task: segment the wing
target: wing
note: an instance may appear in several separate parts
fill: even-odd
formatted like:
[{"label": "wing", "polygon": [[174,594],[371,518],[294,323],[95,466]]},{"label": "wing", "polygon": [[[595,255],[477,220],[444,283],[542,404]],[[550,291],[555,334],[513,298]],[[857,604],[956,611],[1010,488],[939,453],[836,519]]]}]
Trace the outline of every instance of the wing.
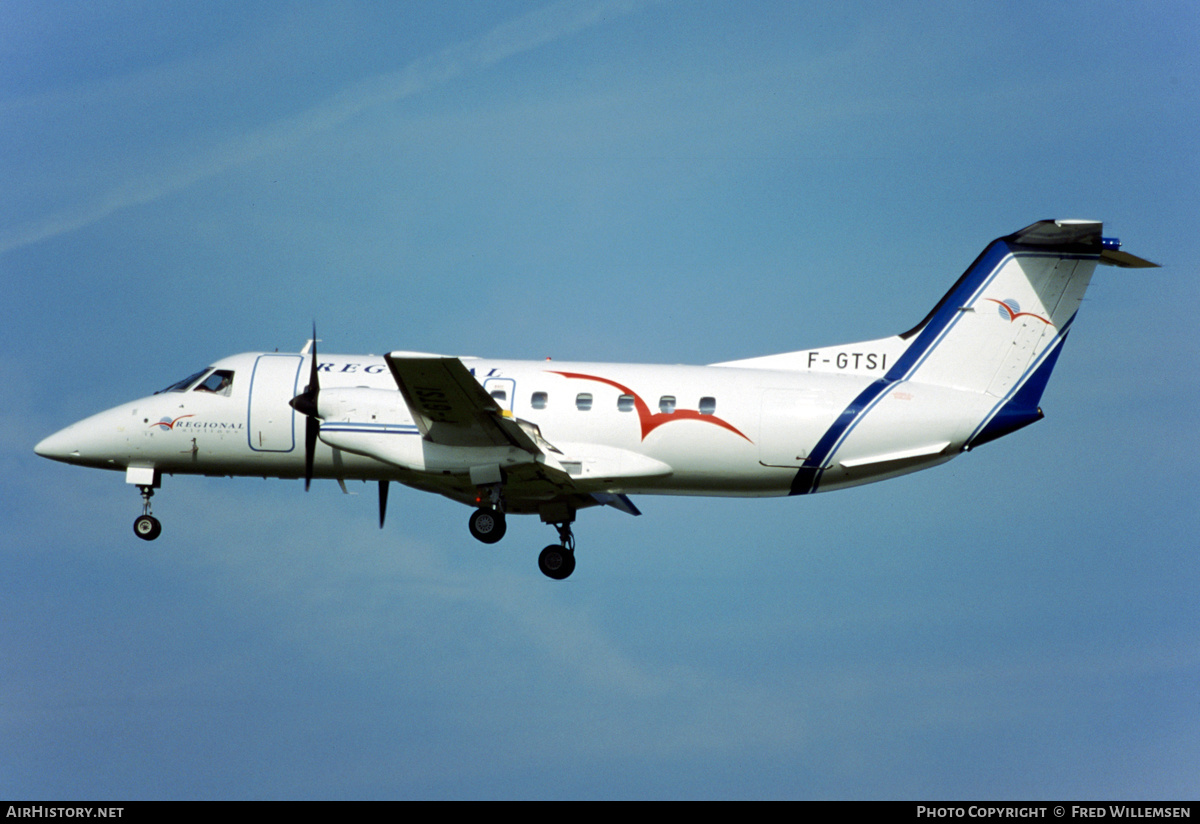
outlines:
[{"label": "wing", "polygon": [[428,441],[448,446],[470,447],[513,446],[536,456],[543,455],[543,450],[535,440],[537,432],[529,433],[487,393],[458,358],[447,357],[409,356],[393,352],[384,357],[422,435]]},{"label": "wing", "polygon": [[[672,469],[660,461],[622,449],[591,444],[571,444],[567,455],[545,440],[536,424],[516,419],[499,406],[458,358],[392,352],[384,357],[420,433],[427,442],[453,448],[509,447],[528,453],[529,461],[504,465],[508,507],[511,512],[535,512],[546,503],[557,500],[577,508],[602,504],[634,515],[641,514],[626,495],[607,492],[614,479],[666,476]],[[459,475],[433,475],[404,482],[440,493],[469,504],[476,498],[475,482]]]}]

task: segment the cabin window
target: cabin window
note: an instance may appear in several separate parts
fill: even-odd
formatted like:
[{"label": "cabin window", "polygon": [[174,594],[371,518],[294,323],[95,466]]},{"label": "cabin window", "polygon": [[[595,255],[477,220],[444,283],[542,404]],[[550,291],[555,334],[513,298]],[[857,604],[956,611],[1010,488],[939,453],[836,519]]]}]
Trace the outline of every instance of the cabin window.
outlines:
[{"label": "cabin window", "polygon": [[706,396],[700,399],[699,404],[699,413],[702,415],[711,415],[715,414],[716,404],[715,398]]},{"label": "cabin window", "polygon": [[230,370],[215,370],[207,377],[197,385],[193,391],[202,392],[227,396],[231,394],[234,372]]},{"label": "cabin window", "polygon": [[547,392],[534,392],[531,397],[531,408],[540,410],[546,408],[548,397]]},{"label": "cabin window", "polygon": [[660,412],[670,414],[674,412],[676,407],[676,396],[665,395],[661,397],[660,396],[659,405]]},{"label": "cabin window", "polygon": [[499,401],[503,402],[507,401],[507,392],[503,389],[495,389],[490,392],[491,397]]},{"label": "cabin window", "polygon": [[624,412],[629,412],[634,410],[635,404],[634,396],[629,394],[623,394],[618,397],[617,406],[619,411]]},{"label": "cabin window", "polygon": [[588,411],[592,408],[593,398],[592,393],[578,393],[576,400],[576,406],[579,411]]}]

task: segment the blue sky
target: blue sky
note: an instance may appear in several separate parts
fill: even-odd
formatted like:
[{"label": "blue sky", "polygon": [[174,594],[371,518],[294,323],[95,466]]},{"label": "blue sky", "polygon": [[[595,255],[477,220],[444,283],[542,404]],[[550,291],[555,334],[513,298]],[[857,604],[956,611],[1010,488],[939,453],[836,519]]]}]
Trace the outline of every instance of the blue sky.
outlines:
[{"label": "blue sky", "polygon": [[[754,2],[188,3],[17,3],[0,5],[0,318],[7,364],[0,444],[0,514],[9,531],[0,548],[0,796],[43,798],[785,797],[790,798],[1195,798],[1200,788],[1200,609],[1197,605],[1196,337],[1200,13],[1192,3],[819,4]],[[155,502],[164,537],[144,545],[129,530],[141,502],[120,476],[37,459],[32,444],[74,420],[156,390],[228,353],[301,347],[315,318],[327,352],[436,351],[499,357],[704,363],[884,336],[913,326],[990,240],[1043,218],[1093,218],[1162,270],[1100,270],[1043,400],[1045,421],[925,474],[802,500],[639,499],[641,519],[593,509],[578,520],[579,570],[561,585],[538,574],[534,557],[554,534],[534,519],[513,519],[504,543],[487,548],[468,537],[464,507],[410,490],[394,490],[386,530],[376,529],[373,488],[244,479],[167,478]]]}]

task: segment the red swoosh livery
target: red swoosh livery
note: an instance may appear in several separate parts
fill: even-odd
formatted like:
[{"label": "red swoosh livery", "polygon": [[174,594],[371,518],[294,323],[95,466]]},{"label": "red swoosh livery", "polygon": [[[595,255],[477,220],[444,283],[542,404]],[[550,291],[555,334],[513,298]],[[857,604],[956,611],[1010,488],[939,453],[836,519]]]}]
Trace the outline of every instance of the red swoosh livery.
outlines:
[{"label": "red swoosh livery", "polygon": [[557,374],[570,379],[589,380],[609,385],[634,398],[634,404],[641,426],[642,441],[655,429],[667,423],[682,420],[696,420],[712,424],[731,431],[749,442],[754,443],[745,434],[728,422],[714,415],[703,415],[697,410],[679,410],[669,413],[652,413],[643,399],[631,389],[612,380],[587,374],[555,371],[551,370],[551,374]]}]

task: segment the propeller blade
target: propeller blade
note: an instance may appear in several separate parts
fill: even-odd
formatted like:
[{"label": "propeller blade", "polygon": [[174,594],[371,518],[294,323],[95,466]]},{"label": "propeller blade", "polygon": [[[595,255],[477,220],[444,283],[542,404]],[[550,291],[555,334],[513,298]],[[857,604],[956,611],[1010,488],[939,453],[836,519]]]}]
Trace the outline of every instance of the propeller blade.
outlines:
[{"label": "propeller blade", "polygon": [[313,325],[312,343],[310,351],[310,371],[309,382],[304,391],[290,400],[289,405],[295,410],[306,416],[305,437],[305,491],[310,488],[313,476],[314,456],[320,425],[318,414],[319,379],[316,329],[314,320]]},{"label": "propeller blade", "polygon": [[310,372],[308,384],[303,392],[290,400],[289,405],[297,411],[310,417],[317,417],[318,413],[317,404],[320,389],[319,384],[318,361],[315,321],[313,329],[312,345],[310,349]]},{"label": "propeller blade", "polygon": [[379,482],[379,525],[382,530],[385,518],[388,493],[388,481],[384,480]]},{"label": "propeller blade", "polygon": [[314,404],[315,405],[316,396],[319,392],[318,354],[317,351],[317,336],[314,319],[312,326],[312,343],[311,352],[310,371],[308,391],[312,393]]},{"label": "propeller blade", "polygon": [[309,490],[313,476],[314,464],[314,455],[320,424],[317,418],[307,416],[305,434],[305,492]]}]

